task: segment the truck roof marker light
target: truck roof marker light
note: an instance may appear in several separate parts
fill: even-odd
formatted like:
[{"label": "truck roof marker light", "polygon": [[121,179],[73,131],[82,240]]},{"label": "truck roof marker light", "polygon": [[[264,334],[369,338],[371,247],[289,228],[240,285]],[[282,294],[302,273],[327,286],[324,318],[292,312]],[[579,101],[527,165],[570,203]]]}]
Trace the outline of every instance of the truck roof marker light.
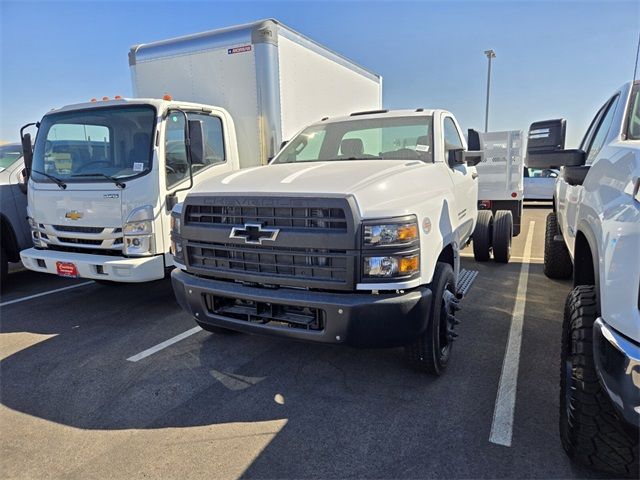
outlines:
[{"label": "truck roof marker light", "polygon": [[517,197],[517,193],[516,192],[512,192],[511,195],[512,198],[516,198]]},{"label": "truck roof marker light", "polygon": [[114,100],[122,100],[122,97],[120,95],[116,95],[114,98]]},{"label": "truck roof marker light", "polygon": [[109,99],[109,97],[107,96],[105,96],[103,97],[102,98],[103,101],[108,101]]},{"label": "truck roof marker light", "polygon": [[173,100],[172,96],[168,94],[164,94],[162,98],[162,100],[168,101],[172,101]]},{"label": "truck roof marker light", "polygon": [[97,99],[95,98],[93,98],[89,101],[92,102],[97,102]]}]

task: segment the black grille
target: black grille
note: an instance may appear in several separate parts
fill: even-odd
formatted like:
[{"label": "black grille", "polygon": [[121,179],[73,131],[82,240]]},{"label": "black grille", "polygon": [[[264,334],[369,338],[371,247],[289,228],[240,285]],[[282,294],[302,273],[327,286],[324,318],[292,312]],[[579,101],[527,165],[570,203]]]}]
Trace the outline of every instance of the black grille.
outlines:
[{"label": "black grille", "polygon": [[333,250],[273,247],[201,242],[189,242],[187,249],[190,266],[212,272],[243,272],[272,277],[293,277],[300,279],[318,280],[327,282],[344,283],[348,279],[349,258],[345,250]]},{"label": "black grille", "polygon": [[98,246],[102,244],[103,240],[93,240],[76,238],[58,237],[59,242],[68,243],[83,245],[91,245]]},{"label": "black grille", "polygon": [[316,308],[271,303],[242,299],[228,298],[205,294],[204,298],[208,311],[215,315],[226,318],[254,323],[267,324],[274,326],[286,327],[318,331],[324,329],[324,312]]},{"label": "black grille", "polygon": [[344,210],[340,208],[294,207],[268,207],[246,206],[208,205],[188,205],[186,213],[186,223],[191,224],[211,226],[228,225],[242,225],[246,223],[258,223],[268,227],[285,227],[305,229],[320,229],[347,232],[347,223]]},{"label": "black grille", "polygon": [[97,227],[75,226],[57,225],[53,225],[53,228],[58,231],[67,232],[83,233],[98,234],[102,233],[105,229],[102,227]]},{"label": "black grille", "polygon": [[47,250],[78,253],[87,254],[102,255],[111,256],[122,256],[122,249],[97,249],[86,247],[76,247],[60,245],[49,244]]}]

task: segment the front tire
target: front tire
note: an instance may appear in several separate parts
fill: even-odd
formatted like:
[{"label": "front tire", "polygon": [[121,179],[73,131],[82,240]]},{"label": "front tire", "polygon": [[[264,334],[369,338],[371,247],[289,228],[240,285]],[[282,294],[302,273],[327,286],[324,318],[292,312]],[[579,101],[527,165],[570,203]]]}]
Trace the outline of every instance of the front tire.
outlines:
[{"label": "front tire", "polygon": [[560,404],[559,426],[562,445],[569,457],[589,467],[623,476],[638,478],[638,438],[620,418],[610,399],[598,380],[593,354],[592,327],[598,315],[596,291],[594,286],[578,286],[569,294],[565,306],[561,354]]},{"label": "front tire", "polygon": [[547,277],[553,279],[566,279],[571,278],[573,271],[573,265],[567,248],[564,241],[556,241],[555,238],[560,232],[557,220],[557,215],[554,211],[547,215],[546,223],[544,253],[544,272]]},{"label": "front tire", "polygon": [[501,210],[496,212],[493,229],[492,244],[494,260],[500,263],[508,263],[510,259],[513,234],[513,216],[511,211],[505,210]]},{"label": "front tire", "polygon": [[474,257],[476,261],[482,262],[490,260],[492,246],[493,232],[493,213],[489,210],[480,210],[478,214],[476,226],[472,236]]},{"label": "front tire", "polygon": [[429,312],[428,324],[426,330],[418,337],[414,343],[405,347],[405,355],[410,364],[415,368],[420,371],[439,376],[444,372],[450,356],[453,339],[453,313],[450,308],[448,299],[455,293],[455,280],[453,270],[449,264],[442,262],[437,262],[432,284],[433,298]]}]

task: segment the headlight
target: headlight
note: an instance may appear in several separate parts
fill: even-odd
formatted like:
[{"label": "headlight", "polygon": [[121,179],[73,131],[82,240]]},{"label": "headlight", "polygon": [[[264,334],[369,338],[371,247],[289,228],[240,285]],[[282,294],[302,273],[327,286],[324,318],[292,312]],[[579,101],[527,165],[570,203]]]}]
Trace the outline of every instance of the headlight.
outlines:
[{"label": "headlight", "polygon": [[125,224],[124,229],[124,235],[147,235],[152,233],[152,220],[143,220],[145,221],[131,222]]},{"label": "headlight", "polygon": [[412,275],[419,271],[419,256],[415,254],[404,256],[400,255],[380,256],[364,257],[364,277],[370,277],[388,278],[395,277],[404,277]]},{"label": "headlight", "polygon": [[382,246],[407,244],[418,240],[418,227],[415,219],[411,221],[399,223],[387,223],[364,225],[364,246]]},{"label": "headlight", "polygon": [[180,216],[172,214],[171,217],[171,231],[180,234],[181,228],[181,223]]},{"label": "headlight", "polygon": [[138,256],[155,255],[155,240],[153,234],[153,220],[154,218],[152,206],[147,205],[133,210],[129,215],[123,228],[124,240],[124,251],[125,255]]}]

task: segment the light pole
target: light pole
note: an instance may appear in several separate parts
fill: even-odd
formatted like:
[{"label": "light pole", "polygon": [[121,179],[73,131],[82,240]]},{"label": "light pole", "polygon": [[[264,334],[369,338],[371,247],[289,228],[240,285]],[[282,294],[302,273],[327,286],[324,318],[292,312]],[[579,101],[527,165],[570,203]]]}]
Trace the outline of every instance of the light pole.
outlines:
[{"label": "light pole", "polygon": [[489,131],[488,130],[489,102],[490,91],[491,71],[491,67],[492,59],[496,57],[495,52],[491,49],[484,51],[484,52],[488,59],[488,68],[487,87],[486,100],[485,123],[485,132]]}]

